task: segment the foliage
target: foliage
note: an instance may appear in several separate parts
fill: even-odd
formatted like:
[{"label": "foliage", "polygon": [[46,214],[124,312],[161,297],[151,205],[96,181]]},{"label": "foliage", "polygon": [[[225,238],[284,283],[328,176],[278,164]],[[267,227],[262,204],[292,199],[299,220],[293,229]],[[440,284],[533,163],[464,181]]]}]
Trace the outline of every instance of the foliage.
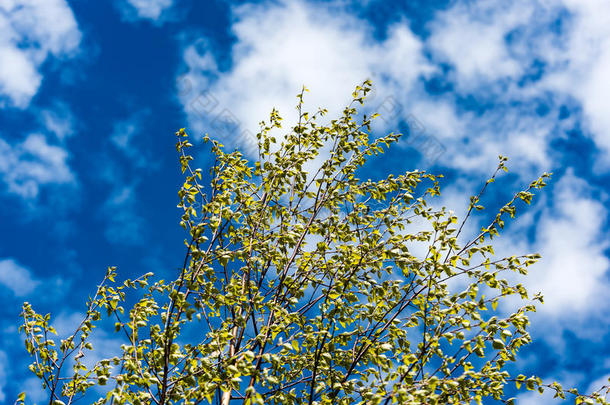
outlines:
[{"label": "foliage", "polygon": [[[606,403],[598,393],[586,396],[533,376],[511,375],[507,367],[522,346],[530,343],[527,314],[535,307],[524,286],[510,282],[507,273],[527,274],[527,268],[540,257],[535,254],[495,258],[491,240],[503,228],[505,219],[514,217],[519,199],[529,204],[535,191],[545,186],[546,173],[504,204],[474,239],[462,241],[464,224],[480,206],[480,196],[506,166],[502,156],[497,171],[472,200],[462,222],[449,211],[429,206],[429,199],[439,194],[438,176],[415,170],[376,181],[358,179],[365,161],[399,139],[394,133],[371,141],[371,117],[359,116],[354,106],[362,103],[371,86],[368,81],[354,91],[353,100],[340,117],[325,125],[317,124],[325,109],[311,115],[302,111],[304,91],[298,97],[299,122],[279,141],[272,136],[282,124],[275,109],[258,134],[259,156],[253,165],[238,152],[226,153],[219,142],[204,137],[216,158],[208,176],[191,166],[189,137],[182,128],[177,134],[181,168],[186,178],[180,191],[181,225],[187,232],[185,261],[175,281],[152,281],[152,274],[115,284],[116,268],[111,268],[87,305],[86,316],[73,334],[56,345],[49,315],[38,315],[27,302],[23,307],[23,330],[27,350],[35,359],[30,367],[49,392],[50,404],[69,404],[85,394],[101,396],[97,403],[130,404],[208,403],[281,404],[435,404],[480,403],[486,398],[509,404],[503,389],[509,382],[533,390],[552,389],[561,399],[570,391],[578,403]],[[87,353],[92,350],[91,331],[105,319],[112,319],[123,341],[117,356],[86,365]],[[499,302],[513,295],[525,300],[524,305],[506,316],[496,308]],[[125,309],[132,288],[134,304]]]}]

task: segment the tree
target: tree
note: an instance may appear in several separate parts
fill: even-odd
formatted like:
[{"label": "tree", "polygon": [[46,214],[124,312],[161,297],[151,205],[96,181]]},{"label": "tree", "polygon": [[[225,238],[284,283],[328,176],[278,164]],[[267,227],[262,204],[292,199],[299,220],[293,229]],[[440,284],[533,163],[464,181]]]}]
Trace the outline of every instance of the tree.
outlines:
[{"label": "tree", "polygon": [[[462,229],[473,213],[482,209],[479,199],[501,171],[506,170],[506,158],[500,157],[498,169],[472,199],[462,221],[447,210],[433,208],[427,201],[439,193],[438,177],[421,171],[408,172],[376,181],[357,178],[368,157],[380,154],[400,137],[394,133],[371,141],[371,121],[375,116],[359,116],[354,106],[363,102],[371,84],[367,81],[353,92],[353,100],[340,117],[325,125],[317,124],[325,109],[311,115],[302,111],[304,90],[298,95],[299,122],[279,141],[272,135],[282,124],[275,109],[258,134],[258,159],[252,164],[237,151],[226,153],[220,143],[204,136],[216,160],[207,175],[191,166],[190,142],[184,128],[177,132],[179,159],[185,181],[178,194],[183,213],[180,223],[188,235],[183,266],[173,282],[153,281],[151,273],[115,284],[116,268],[109,268],[94,297],[88,301],[85,317],[74,333],[55,346],[49,315],[40,315],[26,302],[22,310],[26,349],[35,358],[30,367],[49,393],[49,404],[69,404],[84,395],[101,397],[96,403],[167,404],[171,403],[318,404],[434,404],[481,403],[486,398],[509,404],[515,399],[505,397],[504,388],[509,382],[533,390],[552,389],[559,398],[572,392],[577,403],[606,403],[600,392],[584,396],[573,390],[564,391],[558,383],[544,384],[538,376],[510,375],[507,366],[516,359],[518,349],[530,342],[527,316],[541,296],[529,300],[525,286],[508,281],[504,274],[523,274],[540,257],[536,254],[495,258],[491,239],[503,229],[505,218],[515,216],[518,200],[529,204],[535,192],[545,185],[546,173],[513,196],[472,240],[463,240]],[[86,353],[92,350],[91,334],[96,325],[105,325],[110,320],[124,340],[118,356],[85,365]],[[512,295],[522,298],[525,304],[508,315],[496,310],[498,303]]]}]

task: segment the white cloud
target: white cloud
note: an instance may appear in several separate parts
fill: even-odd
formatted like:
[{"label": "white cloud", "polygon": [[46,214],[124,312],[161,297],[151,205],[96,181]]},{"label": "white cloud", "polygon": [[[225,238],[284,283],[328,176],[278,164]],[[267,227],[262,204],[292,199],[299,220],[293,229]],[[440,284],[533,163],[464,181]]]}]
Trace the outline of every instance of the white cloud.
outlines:
[{"label": "white cloud", "polygon": [[76,51],[80,42],[81,35],[71,9],[65,0],[0,0],[0,100],[5,99],[4,103],[20,108],[25,108],[38,90],[42,80],[42,76],[38,70],[41,64],[51,55],[58,57],[69,56]]},{"label": "white cloud", "polygon": [[166,10],[172,7],[173,3],[173,0],[127,0],[121,7],[124,18],[131,19],[135,17],[143,19],[158,20]]},{"label": "white cloud", "polygon": [[[465,126],[467,131],[464,135],[465,144],[457,153],[453,154],[447,164],[470,173],[476,172],[488,174],[498,165],[498,155],[505,155],[515,162],[510,164],[512,171],[522,175],[529,180],[533,175],[549,169],[552,165],[549,157],[548,142],[555,126],[554,122],[538,118],[520,109],[505,109],[501,108],[487,112],[481,116],[469,119],[465,117]],[[452,146],[459,148],[459,144],[454,143]]]},{"label": "white cloud", "polygon": [[607,17],[610,13],[610,3],[603,0],[562,0],[562,4],[570,11],[571,16],[565,32],[561,37],[561,47],[549,48],[545,56],[552,62],[552,71],[544,80],[545,87],[557,91],[564,92],[573,96],[582,104],[586,120],[596,144],[602,148],[606,153],[604,160],[607,166],[609,161],[608,156],[610,149],[610,101],[607,96],[610,92],[610,25]]},{"label": "white cloud", "polygon": [[0,138],[0,154],[3,158],[0,162],[0,177],[8,187],[9,192],[16,194],[25,199],[35,199],[38,195],[41,187],[47,185],[56,185],[73,183],[75,178],[67,163],[68,153],[63,147],[49,144],[45,136],[38,134],[30,134],[22,143],[11,145]]},{"label": "white cloud", "polygon": [[[539,116],[535,113],[536,102],[524,100],[514,105],[508,102],[500,102],[495,107],[479,112],[461,111],[456,101],[449,98],[436,98],[417,92],[415,101],[409,103],[408,110],[423,126],[424,136],[433,136],[447,151],[438,159],[442,165],[460,170],[466,176],[473,176],[479,179],[492,173],[498,162],[498,154],[511,158],[510,170],[528,180],[544,171],[550,171],[554,164],[552,160],[553,152],[549,145],[556,135],[567,128],[570,123]],[[550,116],[558,112],[558,107],[552,106]]]},{"label": "white cloud", "polygon": [[[610,387],[610,374],[605,374],[607,375],[602,376],[591,382],[585,392],[590,393],[598,390],[602,387]],[[605,389],[601,391],[602,395],[606,400],[610,399],[610,393]]]},{"label": "white cloud", "polygon": [[422,97],[422,99],[411,103],[410,110],[419,121],[424,128],[423,130],[438,137],[445,142],[465,135],[468,129],[467,122],[473,120],[470,114],[459,114],[456,110],[455,106],[451,100],[433,100],[428,98]]},{"label": "white cloud", "polygon": [[53,326],[56,330],[58,336],[62,338],[66,338],[72,334],[80,324],[85,317],[85,315],[81,313],[77,312],[73,312],[69,313],[62,312],[52,319],[51,322]]},{"label": "white cloud", "polygon": [[128,121],[122,121],[115,124],[113,131],[111,135],[111,141],[119,148],[124,151],[129,150],[130,142],[137,131],[136,123]]},{"label": "white cloud", "polygon": [[567,316],[593,310],[599,305],[601,298],[606,296],[607,285],[604,279],[610,263],[603,251],[608,248],[608,242],[604,235],[604,224],[607,217],[607,212],[603,203],[592,196],[590,189],[584,181],[568,170],[555,187],[552,208],[546,209],[536,225],[536,236],[535,249],[541,253],[543,258],[531,271],[527,281],[531,291],[542,291],[546,303],[540,307],[540,311],[557,316]]},{"label": "white cloud", "polygon": [[2,259],[0,262],[0,284],[13,292],[15,296],[20,297],[28,296],[40,283],[40,281],[36,280],[28,269],[20,265],[14,259]]},{"label": "white cloud", "polygon": [[55,135],[59,141],[63,141],[67,138],[74,134],[74,118],[69,108],[66,104],[57,101],[51,108],[43,109],[40,113],[40,119],[47,130]]},{"label": "white cloud", "polygon": [[7,365],[9,364],[8,357],[5,352],[0,350],[0,402],[4,402],[6,398],[6,395],[4,391],[7,381]]},{"label": "white cloud", "polygon": [[105,236],[109,242],[117,244],[138,245],[144,242],[143,228],[144,224],[142,219],[137,212],[135,186],[124,186],[115,188],[110,196],[105,202],[102,208],[102,213],[105,217],[107,221],[106,225]]},{"label": "white cloud", "polygon": [[[539,313],[531,316],[535,320],[534,325],[545,326],[537,332],[545,335],[552,330],[567,328],[583,336],[595,329],[590,325],[583,329],[581,321],[584,316],[596,316],[600,302],[609,286],[606,280],[606,274],[610,268],[610,261],[604,253],[610,244],[604,234],[604,225],[607,215],[604,203],[594,196],[592,188],[570,169],[559,179],[555,178],[550,181],[554,184],[552,191],[545,188],[536,198],[542,200],[534,207],[517,208],[518,218],[514,224],[501,233],[502,237],[495,239],[494,248],[498,257],[538,252],[543,258],[530,268],[526,278],[509,276],[515,282],[524,283],[531,295],[540,291],[544,297],[544,304],[536,306]],[[516,298],[506,302],[507,310],[523,303]],[[557,336],[556,346],[562,344],[561,337]],[[528,239],[529,230],[533,230],[532,238]],[[576,322],[565,323],[568,319]]]},{"label": "white cloud", "polygon": [[[428,26],[432,32],[427,44],[438,61],[449,63],[455,70],[451,78],[461,92],[476,90],[482,94],[493,92],[503,97],[509,89],[508,95],[532,95],[529,85],[519,84],[518,80],[525,75],[532,73],[532,63],[536,61],[545,61],[557,67],[564,65],[565,59],[561,53],[563,44],[555,26],[560,18],[565,19],[565,6],[563,0],[536,0],[532,1],[520,0],[509,2],[498,0],[479,0],[472,2],[455,2],[452,7],[438,12],[435,18]],[[536,93],[541,90],[533,86]]]},{"label": "white cloud", "polygon": [[[138,196],[136,189],[138,181],[128,184],[123,180],[124,174],[119,164],[107,165],[100,172],[102,179],[110,185],[109,190],[110,194],[101,207],[100,213],[106,221],[105,230],[106,239],[111,243],[133,245],[143,244],[144,240],[143,231],[145,223],[138,209]],[[109,137],[111,143],[128,161],[128,168],[137,170],[145,168],[150,172],[159,168],[159,163],[150,157],[150,152],[146,147],[147,143],[142,141],[142,124],[151,112],[147,110],[142,110],[133,114],[127,119],[115,122],[112,132]],[[107,156],[104,161],[113,160],[113,157]]]},{"label": "white cloud", "polygon": [[[610,164],[610,102],[607,96],[610,91],[610,27],[607,17],[610,13],[610,3],[604,0],[546,0],[505,2],[500,0],[478,0],[474,2],[455,2],[450,9],[439,12],[433,22],[429,24],[431,35],[426,44],[433,53],[435,60],[448,63],[453,67],[447,77],[455,86],[458,91],[475,94],[479,100],[508,101],[517,104],[529,99],[543,97],[552,92],[554,101],[572,97],[578,101],[583,108],[585,124],[595,142],[604,152],[598,169],[607,170]],[[535,63],[541,64],[540,72],[536,73]],[[532,110],[529,115],[536,117]],[[538,74],[539,78],[529,78]]]},{"label": "white cloud", "polygon": [[[187,114],[190,128],[198,133],[208,132],[230,147],[239,145],[246,150],[253,145],[260,120],[266,119],[272,107],[278,108],[286,126],[295,119],[295,95],[304,83],[312,92],[306,95],[306,108],[315,111],[319,106],[329,108],[331,118],[347,103],[354,85],[369,77],[374,78],[375,88],[370,106],[382,111],[375,127],[376,133],[399,130],[399,122],[412,115],[424,125],[426,138],[447,149],[438,162],[443,165],[470,172],[489,173],[496,165],[499,153],[520,161],[518,173],[528,177],[551,168],[550,143],[564,129],[555,118],[563,99],[550,96],[535,86],[519,86],[518,81],[528,70],[548,39],[531,40],[542,28],[535,23],[546,24],[555,16],[557,7],[521,1],[514,3],[482,0],[473,7],[460,4],[438,14],[430,25],[431,37],[424,42],[409,30],[407,21],[399,21],[389,26],[384,41],[374,39],[369,23],[330,8],[309,5],[297,0],[236,7],[232,29],[237,39],[232,51],[232,66],[227,70],[221,69],[204,39],[186,45],[183,55],[187,73],[178,77],[179,97]],[[481,105],[494,102],[497,108],[487,108],[480,112],[465,110],[453,93],[433,97],[423,89],[420,79],[440,72],[424,55],[430,49],[435,59],[450,62],[456,70],[443,79],[455,82],[458,91],[476,91],[476,97],[482,97]],[[404,138],[401,144],[417,149],[425,155],[425,148]],[[536,103],[546,104],[550,111],[547,115],[537,114]],[[383,107],[388,95],[397,106],[396,112]],[[511,42],[506,39],[508,33],[524,31]]]},{"label": "white cloud", "polygon": [[35,404],[39,403],[43,403],[45,400],[48,401],[48,394],[42,387],[42,380],[35,376],[32,376],[20,382],[19,392],[20,391],[26,392],[26,399],[31,402]]},{"label": "white cloud", "polygon": [[115,122],[112,133],[110,135],[110,140],[114,146],[120,150],[129,160],[130,164],[137,168],[142,168],[146,167],[150,171],[158,168],[159,164],[153,160],[150,156],[149,150],[145,147],[146,143],[142,143],[142,133],[141,129],[145,120],[151,112],[147,110],[142,110],[131,115],[128,119]]},{"label": "white cloud", "polygon": [[[554,50],[558,47],[550,26],[560,13],[561,5],[545,1],[524,1],[506,2],[494,0],[479,0],[475,2],[457,2],[447,10],[440,11],[429,25],[432,34],[426,43],[435,60],[449,64],[453,68],[442,78],[454,86],[455,91],[440,98],[432,98],[430,103],[425,101],[429,96],[424,93],[417,96],[414,108],[423,123],[441,123],[439,131],[433,135],[440,136],[450,152],[444,156],[443,164],[468,172],[489,172],[496,164],[498,153],[519,161],[519,174],[529,177],[542,171],[552,169],[550,142],[565,133],[567,122],[557,121],[559,107],[566,96],[551,95],[536,82],[524,79],[534,74],[533,62],[547,58],[548,49]],[[477,103],[473,112],[456,95],[473,95],[470,104]],[[548,109],[548,114],[539,114],[537,110],[538,105]]]},{"label": "white cloud", "polygon": [[521,73],[523,66],[511,56],[507,47],[505,37],[506,33],[529,18],[531,10],[527,3],[520,1],[514,2],[480,1],[475,4],[467,3],[457,3],[451,8],[438,14],[431,24],[432,34],[428,42],[429,46],[441,59],[450,63],[455,67],[457,76],[457,84],[468,89],[474,86],[480,86],[490,81],[515,76]]},{"label": "white cloud", "polygon": [[37,91],[40,85],[42,78],[38,72],[35,65],[24,51],[18,49],[16,45],[12,44],[0,43],[0,95],[7,95],[15,106],[22,107],[27,106],[30,100]]},{"label": "white cloud", "polygon": [[[180,98],[188,115],[190,127],[198,132],[207,131],[218,137],[230,146],[248,146],[258,129],[258,122],[267,118],[272,107],[277,107],[287,123],[294,122],[296,100],[295,96],[304,84],[312,91],[305,96],[309,111],[316,111],[318,107],[328,108],[331,114],[339,112],[346,105],[355,86],[376,73],[386,79],[377,83],[381,94],[387,94],[390,87],[402,97],[415,83],[418,77],[431,71],[431,67],[423,56],[421,42],[402,21],[389,29],[387,39],[380,43],[373,38],[372,29],[368,23],[341,12],[332,13],[327,9],[297,1],[282,1],[277,3],[241,6],[234,9],[234,23],[231,29],[238,40],[232,48],[232,66],[229,71],[221,72],[213,56],[202,40],[185,46],[184,59],[188,72],[178,78],[178,85],[181,89]],[[233,125],[221,124],[232,119]],[[242,136],[243,131],[249,131],[250,135]]]}]

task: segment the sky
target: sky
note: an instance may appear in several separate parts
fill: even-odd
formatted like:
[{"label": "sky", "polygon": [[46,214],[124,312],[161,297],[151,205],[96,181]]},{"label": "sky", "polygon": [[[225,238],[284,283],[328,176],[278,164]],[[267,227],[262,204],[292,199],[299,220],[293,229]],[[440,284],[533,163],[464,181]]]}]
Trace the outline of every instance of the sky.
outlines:
[{"label": "sky", "polygon": [[[38,380],[26,369],[29,362],[17,329],[21,304],[29,300],[40,313],[52,312],[60,333],[76,323],[86,300],[111,264],[126,278],[152,271],[162,277],[171,276],[181,264],[183,233],[178,226],[177,189],[182,184],[175,148],[175,131],[184,126],[193,137],[196,165],[206,168],[210,156],[197,140],[206,132],[228,146],[250,153],[258,124],[276,106],[289,124],[295,112],[296,95],[304,84],[309,89],[304,102],[312,112],[323,106],[335,115],[348,103],[353,88],[369,77],[375,84],[366,108],[380,112],[374,128],[377,137],[393,131],[407,134],[385,157],[369,164],[366,172],[373,178],[416,168],[445,174],[440,202],[463,216],[470,196],[477,191],[496,166],[498,154],[509,156],[509,172],[486,195],[485,203],[492,208],[544,172],[553,172],[553,180],[498,241],[497,254],[541,253],[543,258],[525,282],[531,292],[542,291],[546,302],[531,319],[534,343],[521,352],[518,369],[585,390],[598,389],[610,375],[609,259],[610,123],[610,4],[607,0],[512,0],[317,1],[291,0],[249,2],[165,0],[0,0],[0,403],[12,404],[17,394],[25,389],[33,400],[42,400]],[[555,403],[547,396],[519,393],[518,404]],[[112,347],[113,335],[101,333],[95,338],[100,347]],[[469,232],[474,232],[485,222],[485,216],[475,217]]]}]

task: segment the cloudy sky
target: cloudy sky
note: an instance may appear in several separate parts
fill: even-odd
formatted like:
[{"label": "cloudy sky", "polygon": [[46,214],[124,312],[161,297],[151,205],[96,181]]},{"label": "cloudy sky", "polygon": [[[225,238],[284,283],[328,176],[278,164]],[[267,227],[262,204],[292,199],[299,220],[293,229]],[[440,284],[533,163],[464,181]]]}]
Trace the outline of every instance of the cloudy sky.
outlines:
[{"label": "cloudy sky", "polygon": [[[554,173],[551,184],[498,241],[500,252],[508,254],[539,252],[544,256],[526,283],[532,291],[542,291],[547,302],[532,319],[534,344],[521,352],[520,369],[585,389],[598,388],[610,373],[609,261],[610,121],[610,6],[609,0],[577,0],[333,1],[288,0],[251,2],[164,0],[0,0],[0,403],[13,403],[16,393],[26,390],[39,399],[37,382],[26,369],[27,361],[17,329],[20,304],[27,299],[41,311],[56,313],[59,327],[67,328],[77,320],[83,303],[110,264],[127,277],[151,271],[166,277],[179,267],[183,235],[178,225],[177,188],[181,182],[176,160],[174,131],[185,126],[196,139],[206,131],[230,147],[250,151],[258,125],[275,105],[288,123],[294,114],[295,95],[304,84],[311,90],[305,100],[311,111],[324,106],[332,113],[342,109],[355,85],[370,77],[375,85],[367,108],[382,113],[375,127],[378,135],[392,131],[407,134],[386,157],[368,166],[371,177],[418,168],[446,174],[441,201],[461,216],[470,194],[476,191],[496,166],[498,154],[508,155],[510,172],[485,198],[492,207],[545,171]],[[552,403],[549,398],[522,394],[519,404]],[[194,143],[198,164],[206,167],[208,155]],[[102,347],[112,345],[111,334],[97,337]]]}]

